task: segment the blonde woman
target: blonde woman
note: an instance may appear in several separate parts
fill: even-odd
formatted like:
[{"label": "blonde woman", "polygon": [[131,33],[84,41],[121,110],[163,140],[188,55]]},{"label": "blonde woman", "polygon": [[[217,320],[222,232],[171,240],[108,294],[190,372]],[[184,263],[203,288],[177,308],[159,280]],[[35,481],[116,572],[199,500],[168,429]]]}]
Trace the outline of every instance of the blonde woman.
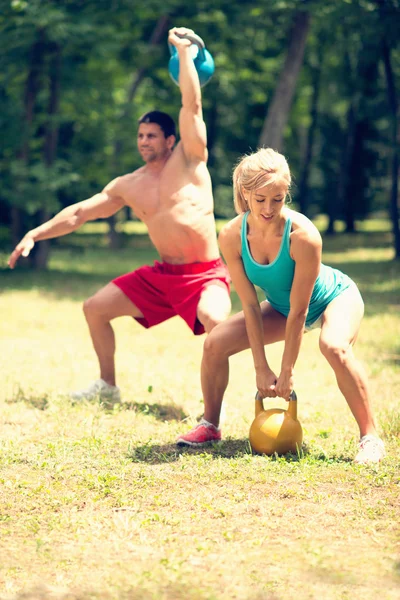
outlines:
[{"label": "blonde woman", "polygon": [[[250,347],[253,355],[257,390],[262,397],[281,397],[287,400],[294,386],[294,369],[304,333],[315,328],[320,328],[319,346],[322,353],[334,370],[337,382],[359,427],[360,443],[355,463],[379,463],[385,455],[383,442],[378,436],[370,405],[366,378],[355,358],[353,350],[364,311],[363,301],[356,285],[346,274],[321,263],[322,241],[318,230],[307,217],[289,208],[285,202],[291,186],[290,169],[284,156],[271,149],[267,148],[242,158],[235,170],[233,178],[235,207],[238,215],[223,228],[219,238],[220,246],[244,310],[216,326],[205,341],[201,375],[205,408],[203,420],[192,430],[178,438],[177,444],[195,446],[222,439],[219,424],[221,405],[229,377],[229,357]],[[285,340],[280,372],[276,374],[269,365],[265,353],[265,345]],[[257,297],[255,284],[264,290],[267,299],[260,303]]]}]

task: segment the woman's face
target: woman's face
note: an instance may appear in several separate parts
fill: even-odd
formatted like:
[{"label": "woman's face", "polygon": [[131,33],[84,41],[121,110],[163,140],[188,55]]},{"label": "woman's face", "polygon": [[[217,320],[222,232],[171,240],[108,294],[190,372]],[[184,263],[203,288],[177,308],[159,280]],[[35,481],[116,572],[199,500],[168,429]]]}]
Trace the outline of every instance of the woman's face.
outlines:
[{"label": "woman's face", "polygon": [[283,181],[278,181],[274,183],[266,185],[253,191],[249,195],[248,191],[246,194],[249,198],[249,205],[252,215],[261,223],[265,223],[266,224],[275,222],[279,218],[285,202],[285,198],[288,191],[288,185]]}]

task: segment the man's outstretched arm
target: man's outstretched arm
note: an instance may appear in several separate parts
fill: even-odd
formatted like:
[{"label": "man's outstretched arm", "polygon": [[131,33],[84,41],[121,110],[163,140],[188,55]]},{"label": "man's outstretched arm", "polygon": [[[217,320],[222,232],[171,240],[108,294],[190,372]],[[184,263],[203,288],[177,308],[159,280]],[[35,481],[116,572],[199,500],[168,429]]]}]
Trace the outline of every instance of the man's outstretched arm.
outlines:
[{"label": "man's outstretched arm", "polygon": [[118,178],[108,184],[101,193],[99,193],[90,198],[67,207],[61,211],[48,221],[36,228],[28,232],[16,247],[10,256],[8,262],[9,267],[13,269],[20,256],[27,257],[37,241],[63,236],[68,234],[76,230],[88,221],[94,220],[100,218],[106,218],[114,214],[125,205],[122,197],[118,195]]},{"label": "man's outstretched arm", "polygon": [[194,160],[207,161],[207,138],[206,127],[203,119],[200,82],[190,51],[191,42],[187,39],[179,37],[175,34],[194,33],[191,29],[181,28],[172,28],[169,33],[168,41],[177,48],[179,59],[179,84],[182,96],[182,106],[179,118],[180,137],[184,152],[188,160]]}]

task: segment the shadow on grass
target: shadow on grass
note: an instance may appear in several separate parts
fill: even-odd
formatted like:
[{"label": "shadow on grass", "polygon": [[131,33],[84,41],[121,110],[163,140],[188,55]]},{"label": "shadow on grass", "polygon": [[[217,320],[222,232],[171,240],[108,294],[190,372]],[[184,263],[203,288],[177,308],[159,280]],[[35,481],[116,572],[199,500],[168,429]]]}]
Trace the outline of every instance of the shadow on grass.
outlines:
[{"label": "shadow on grass", "polygon": [[70,271],[66,271],[53,269],[43,272],[35,272],[31,270],[22,268],[17,271],[13,271],[4,269],[0,269],[0,286],[3,290],[12,291],[27,291],[36,290],[56,300],[61,299],[68,299],[82,301],[94,293],[113,279],[122,273],[106,270],[102,273],[94,273]]},{"label": "shadow on grass", "polygon": [[211,443],[200,448],[184,447],[180,447],[175,444],[155,445],[149,442],[141,446],[129,448],[127,455],[133,462],[153,464],[157,464],[173,462],[177,461],[181,455],[202,455],[206,454],[216,458],[239,458],[242,456],[251,454],[250,446],[247,439],[237,440],[231,440],[229,439],[219,443]]},{"label": "shadow on grass", "polygon": [[[128,450],[127,457],[136,463],[158,464],[169,463],[179,460],[181,455],[208,455],[213,458],[238,459],[249,455],[258,456],[262,456],[253,452],[248,439],[229,439],[217,443],[211,443],[200,448],[186,447],[180,447],[175,444],[166,444],[162,445],[147,443],[141,446],[131,447]],[[275,455],[264,459],[273,462],[293,463],[298,462],[304,459],[309,459],[315,463],[347,463],[352,462],[351,458],[340,456],[330,457],[323,453],[313,454],[305,443],[303,445],[300,454],[293,454],[289,453],[283,456]]]},{"label": "shadow on grass", "polygon": [[6,266],[7,255],[0,253],[0,288],[6,291],[29,291],[33,289],[47,294],[55,299],[64,298],[75,300],[83,300],[118,276],[133,271],[145,264],[150,264],[159,259],[155,249],[127,248],[112,250],[105,248],[61,248],[56,246],[52,251],[48,269],[41,271],[34,270],[25,262],[21,259],[13,271]]},{"label": "shadow on grass", "polygon": [[142,414],[154,416],[157,420],[164,421],[181,421],[187,418],[188,416],[181,407],[174,405],[168,405],[156,403],[150,403],[128,402],[121,405],[128,410],[133,410]]},{"label": "shadow on grass", "polygon": [[8,404],[15,404],[20,402],[24,402],[28,406],[32,408],[44,411],[48,408],[49,404],[48,394],[28,394],[24,392],[20,387],[13,397],[4,400]]},{"label": "shadow on grass", "polygon": [[331,252],[336,250],[351,249],[383,247],[393,247],[393,235],[391,230],[387,231],[372,230],[370,231],[360,231],[352,233],[336,233],[334,236],[322,231],[321,235],[323,239],[323,247],[325,252]]},{"label": "shadow on grass", "polygon": [[394,367],[396,366],[400,366],[400,349],[396,348],[394,350],[398,352],[395,354],[389,354],[383,353],[380,355],[380,359],[385,362],[390,366]]},{"label": "shadow on grass", "polygon": [[[65,589],[58,591],[58,588],[48,587],[44,584],[40,584],[36,586],[9,597],[13,600],[111,600],[116,597],[120,600],[148,600],[152,598],[161,598],[165,600],[208,600],[216,597],[213,593],[204,588],[203,582],[200,578],[198,582],[193,581],[189,584],[174,582],[159,582],[154,584],[155,592],[150,590],[147,586],[144,588],[131,586],[128,590],[119,591],[117,596],[109,591],[104,591],[99,583],[99,588],[88,590],[80,590],[78,589],[70,590]],[[251,600],[278,600],[278,597],[273,595],[261,596],[251,596]],[[0,599],[3,600],[3,595]]]}]

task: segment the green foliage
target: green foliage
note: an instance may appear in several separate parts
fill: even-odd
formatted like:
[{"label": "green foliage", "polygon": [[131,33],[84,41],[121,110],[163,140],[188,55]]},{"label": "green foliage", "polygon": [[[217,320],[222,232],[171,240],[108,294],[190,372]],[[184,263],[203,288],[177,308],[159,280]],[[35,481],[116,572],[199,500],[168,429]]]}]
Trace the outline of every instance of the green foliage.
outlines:
[{"label": "green foliage", "polygon": [[42,208],[50,212],[56,212],[60,207],[58,196],[59,191],[78,181],[80,177],[78,173],[74,173],[70,171],[71,165],[65,161],[61,160],[57,161],[49,167],[46,167],[43,162],[39,162],[28,165],[20,160],[15,160],[10,163],[9,181],[13,182],[8,190],[6,185],[3,190],[7,195],[9,202],[14,206],[24,209],[28,214],[32,215]]},{"label": "green foliage", "polygon": [[[51,211],[94,194],[116,175],[133,170],[142,164],[136,149],[136,121],[144,111],[154,108],[165,110],[177,120],[181,95],[168,76],[166,31],[157,45],[149,42],[159,19],[168,15],[169,25],[189,25],[201,35],[215,58],[216,72],[211,82],[203,90],[204,117],[207,123],[210,154],[209,165],[214,185],[216,215],[233,216],[231,173],[240,155],[255,149],[285,57],[293,14],[300,9],[311,12],[311,25],[304,62],[285,134],[284,153],[288,156],[296,182],[300,180],[304,167],[305,142],[312,119],[310,112],[316,72],[321,71],[315,136],[309,175],[309,214],[329,212],[329,207],[337,203],[339,181],[344,174],[343,155],[349,136],[349,108],[355,107],[358,149],[348,164],[351,176],[340,205],[335,206],[338,218],[344,215],[348,198],[352,198],[356,217],[388,206],[390,161],[392,156],[389,108],[380,51],[382,38],[390,47],[397,88],[400,75],[400,9],[398,0],[341,0],[334,2],[278,0],[237,3],[220,0],[184,4],[179,0],[150,0],[144,4],[126,0],[110,3],[69,0],[58,4],[50,0],[0,0],[0,35],[3,43],[0,58],[0,121],[4,142],[0,151],[0,166],[5,184],[0,191],[0,213],[7,223],[11,206],[25,209],[32,217],[38,208]],[[58,107],[53,115],[49,108],[55,48],[59,52],[58,77]],[[56,151],[50,165],[45,156],[46,136],[50,130],[57,133]],[[142,78],[132,102],[128,101],[130,87],[137,77]],[[26,89],[30,80],[33,106],[29,106]],[[36,76],[34,86],[29,77]]]}]

